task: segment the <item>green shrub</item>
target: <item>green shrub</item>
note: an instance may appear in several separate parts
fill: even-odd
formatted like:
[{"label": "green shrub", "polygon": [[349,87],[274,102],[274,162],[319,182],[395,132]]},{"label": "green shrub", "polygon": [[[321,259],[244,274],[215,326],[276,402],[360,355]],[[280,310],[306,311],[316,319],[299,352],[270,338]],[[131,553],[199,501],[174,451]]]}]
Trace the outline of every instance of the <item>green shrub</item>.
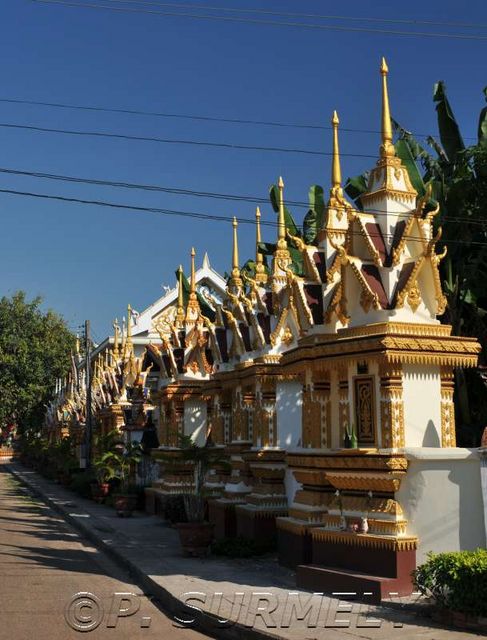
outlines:
[{"label": "green shrub", "polygon": [[264,554],[276,550],[276,539],[272,538],[266,541],[257,541],[242,537],[236,537],[234,538],[224,538],[216,542],[212,546],[212,553],[219,555],[235,558],[247,558]]},{"label": "green shrub", "polygon": [[487,550],[479,548],[475,551],[452,552],[436,554],[430,553],[427,562],[417,568],[413,574],[415,585],[422,594],[433,598],[438,606],[469,614],[487,616]]}]

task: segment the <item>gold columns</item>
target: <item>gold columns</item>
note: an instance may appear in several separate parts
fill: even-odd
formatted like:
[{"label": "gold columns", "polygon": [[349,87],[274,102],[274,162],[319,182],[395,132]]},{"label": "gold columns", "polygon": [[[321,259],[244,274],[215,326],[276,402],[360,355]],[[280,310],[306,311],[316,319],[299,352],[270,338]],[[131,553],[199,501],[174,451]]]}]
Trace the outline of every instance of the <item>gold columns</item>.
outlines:
[{"label": "gold columns", "polygon": [[382,143],[380,151],[382,156],[395,156],[395,151],[392,142],[392,131],[387,81],[388,67],[385,58],[382,58],[382,62],[380,70],[382,78],[382,116],[381,125]]},{"label": "gold columns", "polygon": [[191,257],[191,271],[190,290],[189,299],[186,312],[186,321],[196,322],[200,311],[199,304],[197,299],[196,290],[195,263],[195,257],[196,253],[194,247],[192,247],[190,255]]}]

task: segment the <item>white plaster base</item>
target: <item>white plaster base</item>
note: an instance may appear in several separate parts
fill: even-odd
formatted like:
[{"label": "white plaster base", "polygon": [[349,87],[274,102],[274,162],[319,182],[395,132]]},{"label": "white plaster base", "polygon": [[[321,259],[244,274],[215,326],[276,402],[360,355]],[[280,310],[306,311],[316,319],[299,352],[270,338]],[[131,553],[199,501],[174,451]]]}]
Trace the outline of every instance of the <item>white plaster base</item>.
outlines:
[{"label": "white plaster base", "polygon": [[429,551],[438,552],[476,549],[478,547],[485,547],[486,539],[482,494],[479,451],[475,449],[453,448],[405,448],[405,452],[409,462],[408,471],[396,496],[404,511],[404,515],[408,522],[408,533],[419,538],[417,558],[418,565],[424,561]]}]

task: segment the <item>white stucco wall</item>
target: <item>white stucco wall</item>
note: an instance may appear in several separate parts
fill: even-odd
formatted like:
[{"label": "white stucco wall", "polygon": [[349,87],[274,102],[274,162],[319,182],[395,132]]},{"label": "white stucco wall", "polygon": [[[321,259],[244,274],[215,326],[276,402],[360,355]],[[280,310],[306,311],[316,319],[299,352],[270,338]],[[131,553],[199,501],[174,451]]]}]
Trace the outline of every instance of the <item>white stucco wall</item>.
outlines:
[{"label": "white stucco wall", "polygon": [[487,540],[487,448],[483,448],[479,450],[481,465],[481,480],[483,503],[484,520],[484,524],[486,535],[486,542]]},{"label": "white stucco wall", "polygon": [[404,407],[405,441],[406,447],[441,447],[441,384],[439,366],[406,365],[406,363],[403,367],[403,389]]},{"label": "white stucco wall", "polygon": [[276,386],[276,407],[277,435],[276,446],[285,449],[298,446],[302,438],[302,385],[298,382],[291,381],[289,382],[279,382]]},{"label": "white stucco wall", "polygon": [[407,533],[418,536],[419,540],[417,559],[418,564],[424,561],[429,551],[440,552],[447,551],[468,550],[486,546],[486,542],[480,468],[480,458],[477,450],[458,448],[424,448],[410,449],[406,448],[405,452],[409,462],[409,468],[396,497],[404,511],[404,515],[408,522]]},{"label": "white stucco wall", "polygon": [[189,399],[184,401],[184,432],[187,436],[193,434],[193,439],[199,447],[205,445],[207,414],[207,407],[205,401],[196,399]]}]

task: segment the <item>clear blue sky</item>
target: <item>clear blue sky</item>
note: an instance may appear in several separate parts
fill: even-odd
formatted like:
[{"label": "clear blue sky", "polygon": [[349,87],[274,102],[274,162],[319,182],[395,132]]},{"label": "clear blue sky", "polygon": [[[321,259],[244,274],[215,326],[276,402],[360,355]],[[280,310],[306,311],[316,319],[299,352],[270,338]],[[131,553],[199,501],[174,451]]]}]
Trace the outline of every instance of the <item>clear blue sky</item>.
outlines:
[{"label": "clear blue sky", "polygon": [[[2,0],[0,14],[0,97],[235,118],[326,124],[336,107],[343,127],[378,129],[380,102],[378,66],[383,54],[390,66],[390,90],[393,115],[413,132],[437,132],[431,91],[434,82],[443,79],[465,136],[475,136],[477,115],[484,104],[482,89],[487,83],[486,68],[487,41],[312,30],[95,10],[34,3],[27,0]],[[62,313],[73,328],[90,317],[97,338],[108,334],[113,316],[121,316],[128,301],[139,311],[162,294],[161,285],[174,283],[174,270],[181,261],[188,270],[190,246],[195,245],[199,262],[206,250],[214,267],[221,271],[229,268],[231,225],[25,198],[0,193],[0,296],[23,288],[29,296],[43,295],[46,305]],[[0,127],[0,167],[218,192],[265,197],[270,184],[283,174],[286,199],[305,201],[311,183],[329,188],[329,157],[229,150],[47,134]],[[72,129],[108,131],[136,135],[330,150],[330,132],[229,124],[65,110],[0,102],[0,122]],[[484,29],[416,26],[420,30],[487,35],[487,3],[480,0],[395,3],[388,1],[331,3],[317,0],[215,0],[213,5],[366,17],[414,19],[484,24]],[[254,204],[63,183],[0,174],[0,189],[13,189],[223,215],[253,216]],[[343,153],[376,154],[379,146],[376,134],[341,132],[341,148]],[[343,158],[343,177],[368,169],[374,161],[366,158]],[[240,226],[241,259],[253,253],[254,228]],[[263,206],[263,218],[274,218],[270,206]],[[388,28],[410,30],[412,26],[396,24]],[[334,23],[362,27],[366,23]]]}]

